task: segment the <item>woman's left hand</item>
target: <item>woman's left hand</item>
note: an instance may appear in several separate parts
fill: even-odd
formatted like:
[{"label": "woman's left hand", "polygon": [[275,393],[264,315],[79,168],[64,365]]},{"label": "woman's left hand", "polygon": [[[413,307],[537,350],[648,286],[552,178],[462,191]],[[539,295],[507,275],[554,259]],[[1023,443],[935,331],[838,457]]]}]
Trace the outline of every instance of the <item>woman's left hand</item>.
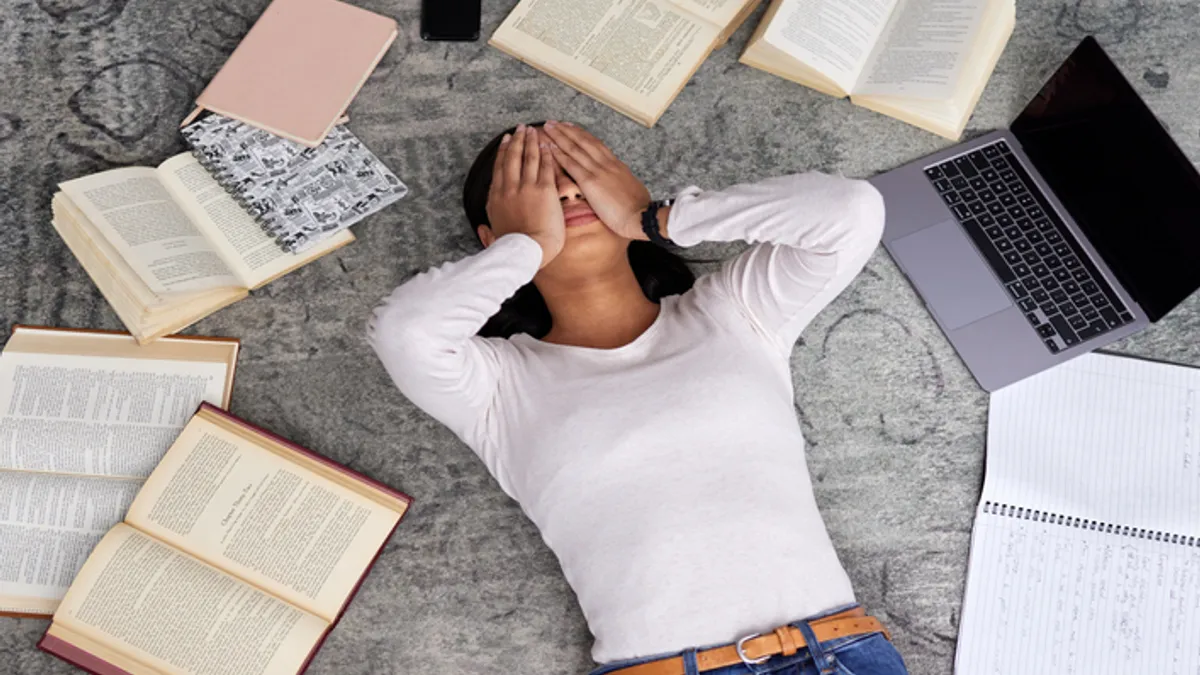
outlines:
[{"label": "woman's left hand", "polygon": [[650,203],[650,196],[647,189],[603,142],[584,130],[569,123],[549,121],[542,127],[553,143],[551,149],[555,158],[579,187],[588,204],[604,224],[616,233],[630,239],[647,239],[641,228],[641,215]]}]

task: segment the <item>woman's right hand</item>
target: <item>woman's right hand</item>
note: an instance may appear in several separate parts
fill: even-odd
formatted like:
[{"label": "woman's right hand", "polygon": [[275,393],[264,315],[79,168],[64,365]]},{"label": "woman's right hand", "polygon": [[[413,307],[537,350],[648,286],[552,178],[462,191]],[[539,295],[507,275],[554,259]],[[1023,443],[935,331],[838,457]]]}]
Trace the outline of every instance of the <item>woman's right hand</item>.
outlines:
[{"label": "woman's right hand", "polygon": [[523,233],[535,240],[543,248],[542,268],[551,262],[562,250],[565,238],[565,222],[556,182],[557,164],[550,150],[547,138],[543,148],[536,128],[520,125],[512,136],[505,136],[497,152],[486,209],[494,237],[510,233]]}]

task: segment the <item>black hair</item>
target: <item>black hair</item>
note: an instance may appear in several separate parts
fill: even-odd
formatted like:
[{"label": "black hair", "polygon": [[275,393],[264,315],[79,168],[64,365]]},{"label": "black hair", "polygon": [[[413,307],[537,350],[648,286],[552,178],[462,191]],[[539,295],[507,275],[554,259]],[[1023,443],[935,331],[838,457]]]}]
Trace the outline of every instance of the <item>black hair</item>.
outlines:
[{"label": "black hair", "polygon": [[[683,293],[692,287],[696,277],[682,258],[662,247],[647,241],[634,240],[630,243],[627,250],[629,262],[643,292],[648,299],[657,303],[662,297]],[[552,319],[543,297],[531,281],[522,287],[510,298],[503,303],[499,311],[488,320],[478,333],[482,337],[508,337],[520,333],[526,333],[536,338],[544,337],[551,329]],[[486,209],[496,154],[503,135],[515,133],[514,127],[500,133],[488,143],[476,158],[467,174],[463,191],[463,204],[472,232],[480,225],[490,225]],[[541,121],[528,126],[542,126]]]}]

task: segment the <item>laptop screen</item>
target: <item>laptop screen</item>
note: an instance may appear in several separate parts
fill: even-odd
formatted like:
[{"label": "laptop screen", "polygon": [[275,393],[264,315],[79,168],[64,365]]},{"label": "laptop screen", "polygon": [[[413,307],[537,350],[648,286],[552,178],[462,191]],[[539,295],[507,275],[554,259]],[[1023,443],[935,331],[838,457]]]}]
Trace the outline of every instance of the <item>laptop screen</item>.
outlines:
[{"label": "laptop screen", "polygon": [[1037,169],[1120,280],[1153,321],[1157,320],[1200,287],[1200,175],[1094,39],[1088,36],[1057,71],[1011,127]]}]

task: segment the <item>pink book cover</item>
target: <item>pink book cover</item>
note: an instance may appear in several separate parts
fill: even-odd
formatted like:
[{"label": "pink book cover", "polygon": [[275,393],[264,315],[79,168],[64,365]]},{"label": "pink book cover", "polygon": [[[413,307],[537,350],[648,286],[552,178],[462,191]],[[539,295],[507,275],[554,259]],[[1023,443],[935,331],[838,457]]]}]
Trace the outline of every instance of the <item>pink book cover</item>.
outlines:
[{"label": "pink book cover", "polygon": [[[332,460],[288,441],[268,431],[244,421],[206,402],[200,406],[233,422],[254,433],[278,442],[297,452],[405,502],[411,506],[411,497]],[[131,675],[129,672],[76,645],[47,633],[38,641],[37,648],[58,657],[94,675]],[[408,511],[407,507],[397,522],[365,569],[343,604],[334,620],[328,627],[308,655],[299,672],[304,673],[329,634],[340,621],[351,601],[357,594],[381,553]]]},{"label": "pink book cover", "polygon": [[183,122],[186,126],[201,108],[216,112],[310,147],[319,145],[346,109],[396,37],[398,30],[394,20],[337,0],[273,0],[195,102],[199,108]]}]

